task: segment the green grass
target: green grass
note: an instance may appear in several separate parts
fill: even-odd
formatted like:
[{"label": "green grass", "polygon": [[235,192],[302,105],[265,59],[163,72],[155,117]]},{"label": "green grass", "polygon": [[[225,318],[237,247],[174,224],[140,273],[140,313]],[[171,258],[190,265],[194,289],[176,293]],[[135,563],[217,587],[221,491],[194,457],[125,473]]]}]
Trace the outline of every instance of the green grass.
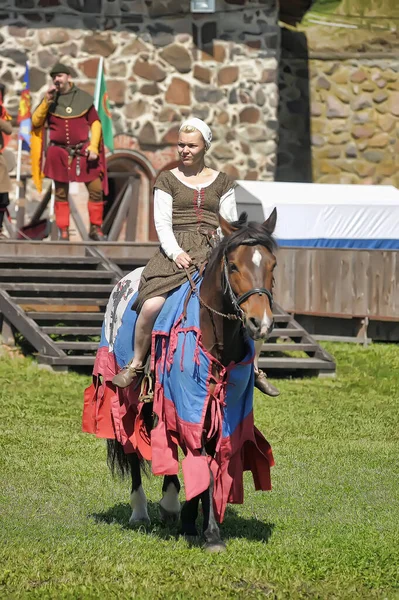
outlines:
[{"label": "green grass", "polygon": [[227,543],[227,553],[207,556],[199,547],[190,547],[171,530],[163,529],[157,520],[156,503],[160,496],[161,481],[156,477],[145,481],[153,524],[149,533],[127,529],[129,482],[112,481],[105,464],[105,442],[80,432],[82,393],[90,378],[76,374],[54,374],[41,370],[29,359],[0,358],[0,598],[104,598],[173,599],[250,598],[399,599],[398,575],[399,553],[399,459],[398,397],[399,387],[399,348],[392,345],[373,345],[368,348],[338,344],[325,346],[338,359],[338,377],[333,379],[280,380],[281,396],[276,399],[256,397],[255,420],[272,445],[277,463],[272,472],[274,489],[269,493],[254,493],[250,477],[246,477],[246,498],[243,506],[230,507],[221,531]]}]

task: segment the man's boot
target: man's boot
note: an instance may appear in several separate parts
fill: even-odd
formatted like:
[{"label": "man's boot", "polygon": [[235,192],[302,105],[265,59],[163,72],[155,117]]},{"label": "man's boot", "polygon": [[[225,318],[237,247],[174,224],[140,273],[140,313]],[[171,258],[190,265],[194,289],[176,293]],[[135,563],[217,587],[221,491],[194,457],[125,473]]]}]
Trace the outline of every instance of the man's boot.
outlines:
[{"label": "man's boot", "polygon": [[100,241],[98,242],[106,241],[106,237],[102,230],[100,226],[93,224],[90,225],[89,238],[95,241]]},{"label": "man's boot", "polygon": [[58,228],[58,240],[61,241],[69,241],[69,229],[67,228]]},{"label": "man's boot", "polygon": [[261,370],[255,370],[255,381],[254,383],[255,387],[265,394],[274,397],[278,396],[280,393],[278,389],[274,385],[269,382],[265,373]]}]

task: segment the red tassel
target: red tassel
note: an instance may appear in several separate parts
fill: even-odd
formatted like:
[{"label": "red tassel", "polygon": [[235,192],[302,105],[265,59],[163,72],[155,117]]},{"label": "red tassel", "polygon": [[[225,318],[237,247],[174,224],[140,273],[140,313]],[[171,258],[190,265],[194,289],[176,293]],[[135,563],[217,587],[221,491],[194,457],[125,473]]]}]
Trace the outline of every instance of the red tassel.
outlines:
[{"label": "red tassel", "polygon": [[56,224],[59,229],[67,229],[69,226],[70,216],[70,212],[69,203],[64,201],[56,201],[54,205],[55,217]]}]

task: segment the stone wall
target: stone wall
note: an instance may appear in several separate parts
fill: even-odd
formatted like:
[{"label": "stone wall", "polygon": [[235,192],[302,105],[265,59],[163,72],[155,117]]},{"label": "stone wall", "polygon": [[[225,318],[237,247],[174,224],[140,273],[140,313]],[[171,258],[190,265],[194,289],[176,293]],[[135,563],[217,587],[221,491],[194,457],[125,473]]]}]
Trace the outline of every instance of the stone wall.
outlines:
[{"label": "stone wall", "polygon": [[291,32],[285,31],[282,36],[282,52],[279,71],[280,102],[279,111],[280,138],[278,152],[277,178],[282,180],[309,181],[328,183],[390,184],[399,187],[399,39],[394,30],[388,30],[383,34],[368,30],[363,27],[349,31],[335,27],[304,27],[302,31]]},{"label": "stone wall", "polygon": [[279,35],[276,0],[240,3],[218,0],[216,14],[193,15],[188,12],[189,2],[180,3],[174,0],[141,2],[128,0],[114,2],[50,0],[7,0],[0,30],[0,79],[8,86],[7,105],[11,113],[16,117],[25,63],[29,59],[33,105],[37,104],[49,83],[48,72],[55,63],[61,61],[72,67],[74,81],[82,88],[93,94],[99,57],[104,57],[108,89],[119,150],[123,141],[129,138],[129,147],[151,160],[156,171],[170,163],[175,151],[179,124],[187,116],[199,116],[212,127],[214,141],[208,160],[212,166],[222,169],[235,178],[272,179],[275,170],[277,91],[276,78]]}]

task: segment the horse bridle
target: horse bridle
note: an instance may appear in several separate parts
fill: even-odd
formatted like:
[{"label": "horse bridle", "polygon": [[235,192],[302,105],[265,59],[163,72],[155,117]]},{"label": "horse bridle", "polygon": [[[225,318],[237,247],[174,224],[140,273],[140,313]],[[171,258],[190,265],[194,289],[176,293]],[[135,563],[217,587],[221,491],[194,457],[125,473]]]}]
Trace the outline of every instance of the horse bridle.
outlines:
[{"label": "horse bridle", "polygon": [[[229,278],[228,266],[227,249],[223,252],[223,257],[224,293],[228,293],[231,302],[238,316],[243,323],[245,323],[246,316],[240,305],[253,295],[259,294],[260,295],[266,295],[269,301],[270,309],[273,309],[273,296],[271,291],[264,287],[252,288],[240,296],[237,296],[232,288]],[[250,238],[241,243],[240,245],[258,245],[259,243],[257,240]]]}]

